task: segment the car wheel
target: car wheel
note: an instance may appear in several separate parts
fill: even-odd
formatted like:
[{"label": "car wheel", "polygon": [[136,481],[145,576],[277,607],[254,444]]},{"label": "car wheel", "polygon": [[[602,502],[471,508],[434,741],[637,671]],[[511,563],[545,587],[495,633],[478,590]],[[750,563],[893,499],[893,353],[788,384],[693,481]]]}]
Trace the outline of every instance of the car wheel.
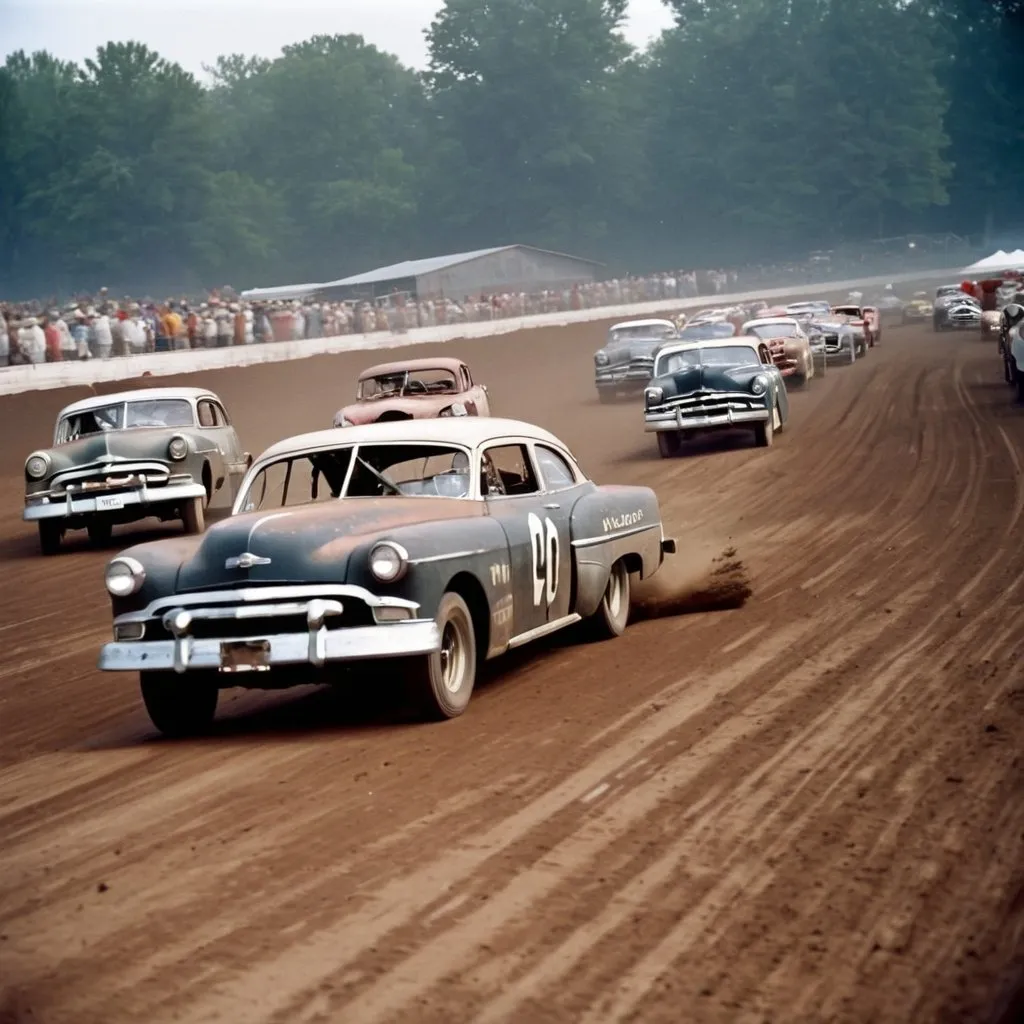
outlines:
[{"label": "car wheel", "polygon": [[449,591],[443,595],[436,618],[441,635],[441,650],[414,660],[408,675],[408,684],[413,698],[427,717],[437,720],[457,717],[465,711],[474,688],[477,663],[476,633],[469,608],[459,594]]},{"label": "car wheel", "polygon": [[626,628],[630,610],[630,577],[624,560],[620,559],[611,568],[607,585],[598,608],[588,620],[588,629],[593,639],[612,639],[622,635]]},{"label": "car wheel", "polygon": [[792,383],[793,388],[802,390],[807,388],[808,384],[808,377],[804,374],[794,374],[789,379]]},{"label": "car wheel", "polygon": [[40,550],[43,555],[53,555],[59,551],[63,537],[64,529],[58,521],[52,520],[40,520],[38,526]]},{"label": "car wheel", "polygon": [[88,524],[87,531],[90,542],[95,546],[104,546],[110,543],[112,536],[112,525],[109,521],[98,520]]},{"label": "car wheel", "polygon": [[657,434],[659,454],[663,458],[668,458],[674,456],[679,452],[681,445],[681,439],[680,434],[676,431],[662,431]]},{"label": "car wheel", "polygon": [[188,675],[162,671],[140,672],[140,685],[143,701],[152,724],[167,737],[184,737],[200,733],[209,727],[215,716],[219,693],[217,686]]},{"label": "car wheel", "polygon": [[755,425],[754,432],[756,443],[758,447],[772,447],[774,438],[774,428],[775,410],[768,420]]},{"label": "car wheel", "polygon": [[191,535],[203,534],[205,527],[205,500],[201,497],[196,497],[188,502],[182,509],[182,517],[185,533]]},{"label": "car wheel", "polygon": [[1017,401],[1024,404],[1024,374],[1017,367],[1012,367],[1015,379],[1015,383],[1017,394]]}]

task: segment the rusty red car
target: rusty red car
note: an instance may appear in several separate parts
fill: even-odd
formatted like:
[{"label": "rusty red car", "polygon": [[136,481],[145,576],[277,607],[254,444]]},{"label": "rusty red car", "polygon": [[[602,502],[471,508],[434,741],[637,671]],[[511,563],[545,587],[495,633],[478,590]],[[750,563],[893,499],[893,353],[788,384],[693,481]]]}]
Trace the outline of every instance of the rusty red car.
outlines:
[{"label": "rusty red car", "polygon": [[342,408],[335,415],[333,425],[337,427],[360,426],[376,422],[456,416],[490,416],[487,386],[475,383],[467,364],[452,356],[405,360],[373,366],[364,371],[358,379],[356,402]]}]

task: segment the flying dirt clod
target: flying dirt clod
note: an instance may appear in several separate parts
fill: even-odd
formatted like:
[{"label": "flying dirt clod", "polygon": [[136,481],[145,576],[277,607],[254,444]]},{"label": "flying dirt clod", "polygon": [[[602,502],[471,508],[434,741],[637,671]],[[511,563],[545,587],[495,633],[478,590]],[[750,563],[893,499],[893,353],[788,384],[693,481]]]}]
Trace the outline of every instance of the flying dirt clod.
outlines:
[{"label": "flying dirt clod", "polygon": [[637,584],[634,588],[632,618],[636,621],[700,612],[740,608],[752,594],[748,573],[735,548],[730,546],[714,558],[678,556],[666,562],[655,577]]}]

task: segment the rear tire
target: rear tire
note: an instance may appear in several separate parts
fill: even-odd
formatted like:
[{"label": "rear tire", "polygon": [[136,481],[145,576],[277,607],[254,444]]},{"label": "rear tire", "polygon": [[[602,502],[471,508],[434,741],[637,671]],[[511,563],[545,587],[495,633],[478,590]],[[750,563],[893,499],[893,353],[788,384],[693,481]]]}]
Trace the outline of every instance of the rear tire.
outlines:
[{"label": "rear tire", "polygon": [[40,520],[38,524],[39,540],[40,549],[42,554],[48,556],[56,554],[60,549],[64,531],[59,521],[53,520]]},{"label": "rear tire", "polygon": [[214,719],[220,690],[214,685],[197,680],[194,675],[160,671],[140,672],[140,686],[144,704],[152,723],[163,735],[174,738],[196,735],[208,729]]},{"label": "rear tire", "polygon": [[441,599],[436,618],[442,640],[441,651],[415,659],[409,669],[406,681],[411,696],[424,717],[434,720],[450,719],[461,715],[468,705],[474,688],[477,664],[477,647],[475,629],[470,611],[464,599],[457,593],[448,590]]},{"label": "rear tire", "polygon": [[613,639],[622,635],[627,626],[630,609],[630,576],[624,561],[620,559],[611,568],[608,583],[597,610],[587,620],[588,631],[593,639],[598,640]]},{"label": "rear tire", "polygon": [[682,441],[680,434],[676,431],[662,431],[657,434],[659,454],[663,458],[669,458],[677,455],[681,447]]},{"label": "rear tire", "polygon": [[185,534],[194,535],[202,534],[205,529],[205,500],[201,497],[195,497],[182,508],[182,518]]},{"label": "rear tire", "polygon": [[95,546],[100,547],[108,545],[112,538],[112,525],[109,521],[98,520],[88,524],[87,531],[90,542]]}]

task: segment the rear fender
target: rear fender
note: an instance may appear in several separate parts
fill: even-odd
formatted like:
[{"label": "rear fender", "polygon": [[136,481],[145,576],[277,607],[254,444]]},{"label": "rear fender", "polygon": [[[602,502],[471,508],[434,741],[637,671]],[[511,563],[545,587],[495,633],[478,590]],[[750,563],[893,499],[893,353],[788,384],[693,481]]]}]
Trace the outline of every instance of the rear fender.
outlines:
[{"label": "rear fender", "polygon": [[621,559],[625,559],[629,571],[645,579],[657,572],[663,561],[663,528],[656,494],[651,488],[607,485],[597,488],[576,502],[571,517],[571,530],[576,583],[574,611],[585,619],[596,611],[607,587],[611,567]]}]

